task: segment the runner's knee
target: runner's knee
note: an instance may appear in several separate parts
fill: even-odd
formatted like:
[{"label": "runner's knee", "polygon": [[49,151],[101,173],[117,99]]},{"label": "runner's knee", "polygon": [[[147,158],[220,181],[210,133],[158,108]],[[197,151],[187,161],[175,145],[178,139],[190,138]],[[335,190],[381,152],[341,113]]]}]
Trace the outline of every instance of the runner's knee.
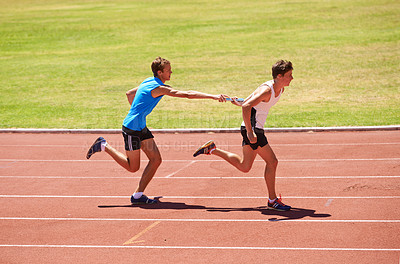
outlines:
[{"label": "runner's knee", "polygon": [[277,168],[278,164],[278,159],[277,158],[273,158],[269,163],[268,161],[268,166],[270,166],[274,168]]},{"label": "runner's knee", "polygon": [[131,163],[128,157],[129,168],[128,166],[128,171],[133,173],[138,171],[140,168],[140,162],[138,163]]},{"label": "runner's knee", "polygon": [[149,161],[154,165],[157,166],[157,167],[161,165],[162,161],[161,155],[160,157],[159,155],[151,158],[150,159]]},{"label": "runner's knee", "polygon": [[140,168],[140,166],[136,166],[134,167],[130,167],[129,166],[128,171],[133,173],[137,172]]},{"label": "runner's knee", "polygon": [[242,172],[247,173],[251,170],[252,166],[253,165],[244,165],[242,166],[238,169]]}]

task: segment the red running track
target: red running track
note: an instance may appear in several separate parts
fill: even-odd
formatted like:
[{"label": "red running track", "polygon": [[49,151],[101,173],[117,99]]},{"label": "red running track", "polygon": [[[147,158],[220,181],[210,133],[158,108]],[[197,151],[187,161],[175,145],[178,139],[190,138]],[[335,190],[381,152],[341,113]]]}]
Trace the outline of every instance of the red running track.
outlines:
[{"label": "red running track", "polygon": [[[163,196],[159,205],[143,206],[131,206],[129,199],[144,168],[134,174],[124,171],[104,153],[95,154],[91,160],[84,159],[87,149],[98,135],[56,134],[0,134],[0,209],[0,263],[260,263],[399,263],[400,251],[400,173],[400,133],[396,131],[366,132],[270,133],[267,137],[279,160],[277,175],[277,191],[282,194],[284,202],[292,206],[293,210],[286,213],[266,209],[266,187],[263,179],[264,163],[258,158],[249,174],[242,173],[215,156],[192,157],[193,151],[207,140],[214,139],[218,147],[240,153],[240,134],[154,134],[163,156],[163,163],[146,191],[149,196]],[[123,151],[122,135],[106,135],[107,141]],[[147,163],[144,158],[142,168]]]}]

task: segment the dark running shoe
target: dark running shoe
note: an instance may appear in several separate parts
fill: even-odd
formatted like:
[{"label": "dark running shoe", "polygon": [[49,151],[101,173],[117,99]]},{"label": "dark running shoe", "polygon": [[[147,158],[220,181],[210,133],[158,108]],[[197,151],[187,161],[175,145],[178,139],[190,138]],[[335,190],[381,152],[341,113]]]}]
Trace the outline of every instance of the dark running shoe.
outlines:
[{"label": "dark running shoe", "polygon": [[283,204],[280,198],[278,198],[272,203],[270,203],[268,199],[268,208],[279,211],[289,211],[291,208],[292,207],[284,204]]},{"label": "dark running shoe", "polygon": [[132,194],[131,199],[131,203],[134,204],[153,204],[158,203],[158,200],[154,199],[151,199],[146,196],[147,195],[142,195],[140,198],[136,199],[135,200]]},{"label": "dark running shoe", "polygon": [[89,159],[94,153],[102,151],[101,150],[101,143],[106,142],[106,140],[102,137],[97,138],[96,140],[89,149],[87,153],[86,158]]},{"label": "dark running shoe", "polygon": [[196,151],[193,155],[195,157],[201,154],[203,154],[210,155],[212,150],[216,149],[216,147],[215,143],[211,140],[207,142],[199,148]]}]

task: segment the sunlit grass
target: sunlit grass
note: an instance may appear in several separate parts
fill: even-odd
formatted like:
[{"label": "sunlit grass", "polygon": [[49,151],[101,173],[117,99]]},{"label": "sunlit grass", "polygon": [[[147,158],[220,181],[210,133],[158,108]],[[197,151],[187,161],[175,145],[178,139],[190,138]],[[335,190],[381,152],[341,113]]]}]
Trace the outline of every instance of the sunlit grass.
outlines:
[{"label": "sunlit grass", "polygon": [[[295,79],[286,90],[280,101],[271,111],[267,127],[375,125],[400,124],[400,78],[398,72],[400,68],[400,20],[398,14],[400,4],[396,1],[361,0],[355,1],[224,1],[128,1],[124,0],[114,1],[30,1],[24,0],[8,1],[0,0],[0,127],[83,128],[120,128],[122,121],[129,109],[124,93],[151,75],[150,63],[158,55],[171,60],[173,73],[170,85],[179,89],[225,94],[245,97],[263,82],[271,79],[270,68],[275,61],[282,58],[293,61]],[[147,120],[149,127],[158,128],[219,127],[238,127],[241,122],[240,108],[207,100],[195,100],[164,98]]]}]

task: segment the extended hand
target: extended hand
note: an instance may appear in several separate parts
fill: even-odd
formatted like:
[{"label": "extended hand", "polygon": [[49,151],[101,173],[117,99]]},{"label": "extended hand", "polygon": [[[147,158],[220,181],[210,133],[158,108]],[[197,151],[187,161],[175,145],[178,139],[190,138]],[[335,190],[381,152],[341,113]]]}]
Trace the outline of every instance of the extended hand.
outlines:
[{"label": "extended hand", "polygon": [[218,95],[216,95],[215,99],[219,101],[220,102],[226,102],[226,98],[229,98],[229,96],[222,94]]},{"label": "extended hand", "polygon": [[231,103],[237,106],[242,106],[243,105],[243,101],[238,101],[238,99],[237,101],[238,97],[231,97],[232,101],[231,99]]}]

